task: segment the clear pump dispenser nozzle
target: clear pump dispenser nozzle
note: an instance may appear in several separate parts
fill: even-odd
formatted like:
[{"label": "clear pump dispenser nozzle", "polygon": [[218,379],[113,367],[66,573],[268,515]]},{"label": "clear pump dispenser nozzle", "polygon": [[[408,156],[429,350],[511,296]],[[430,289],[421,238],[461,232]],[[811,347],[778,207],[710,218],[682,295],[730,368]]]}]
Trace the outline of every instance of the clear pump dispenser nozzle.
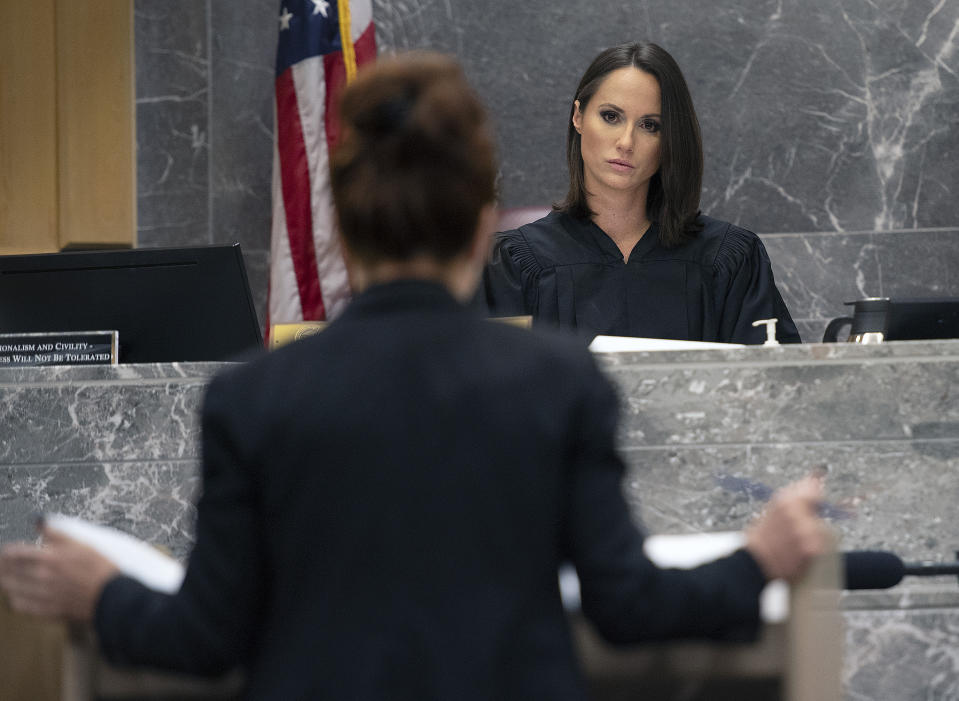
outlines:
[{"label": "clear pump dispenser nozzle", "polygon": [[767,337],[763,345],[780,345],[776,337],[776,325],[779,319],[775,318],[757,320],[752,323],[752,327],[757,327],[762,325],[766,325],[766,331]]}]

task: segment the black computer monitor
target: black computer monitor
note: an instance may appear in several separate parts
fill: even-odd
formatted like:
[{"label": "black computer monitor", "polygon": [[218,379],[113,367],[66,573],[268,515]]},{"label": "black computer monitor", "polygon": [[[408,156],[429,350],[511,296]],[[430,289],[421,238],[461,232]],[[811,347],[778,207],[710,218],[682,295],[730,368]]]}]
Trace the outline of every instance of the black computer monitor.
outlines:
[{"label": "black computer monitor", "polygon": [[262,344],[262,338],[239,245],[178,248],[153,248],[0,256],[0,333],[118,330],[119,358],[120,363],[233,360]]},{"label": "black computer monitor", "polygon": [[890,298],[887,314],[885,340],[950,339],[959,338],[959,298]]}]

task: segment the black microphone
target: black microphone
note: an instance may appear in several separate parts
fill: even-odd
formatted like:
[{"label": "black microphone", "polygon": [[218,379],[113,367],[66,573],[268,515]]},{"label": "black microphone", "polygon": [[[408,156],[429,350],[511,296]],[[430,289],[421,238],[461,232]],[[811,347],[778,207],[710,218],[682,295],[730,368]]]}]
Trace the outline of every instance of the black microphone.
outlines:
[{"label": "black microphone", "polygon": [[959,561],[943,563],[906,563],[896,554],[886,551],[849,551],[842,554],[845,577],[844,589],[885,589],[899,584],[904,576],[924,576],[959,575]]}]

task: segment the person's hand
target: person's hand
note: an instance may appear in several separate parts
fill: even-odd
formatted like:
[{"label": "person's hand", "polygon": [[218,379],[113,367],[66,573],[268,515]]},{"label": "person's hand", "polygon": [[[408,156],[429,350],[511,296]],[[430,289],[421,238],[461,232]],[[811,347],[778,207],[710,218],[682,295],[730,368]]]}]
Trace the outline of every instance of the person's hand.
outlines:
[{"label": "person's hand", "polygon": [[760,516],[746,529],[746,548],[753,556],[768,579],[783,579],[793,582],[804,573],[813,559],[825,551],[829,541],[827,528],[818,515],[818,508],[822,499],[822,479],[817,476],[810,476],[777,491],[770,500]]},{"label": "person's hand", "polygon": [[18,612],[35,615],[64,618],[77,622],[91,622],[102,589],[109,580],[119,573],[118,567],[93,549],[45,525],[41,530],[44,545],[40,547],[24,543],[11,544],[0,549],[0,587],[6,594],[12,609]]}]

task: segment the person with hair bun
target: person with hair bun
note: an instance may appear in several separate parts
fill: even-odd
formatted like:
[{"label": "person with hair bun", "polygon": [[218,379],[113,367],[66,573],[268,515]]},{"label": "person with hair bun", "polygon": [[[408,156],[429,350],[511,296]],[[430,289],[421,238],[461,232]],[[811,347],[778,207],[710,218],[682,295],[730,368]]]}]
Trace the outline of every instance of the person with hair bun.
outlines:
[{"label": "person with hair bun", "polygon": [[485,258],[495,217],[495,152],[485,110],[465,82],[458,64],[437,55],[424,54],[380,65],[376,71],[360,78],[357,88],[345,92],[339,109],[346,136],[331,158],[331,184],[352,287],[364,289],[384,275],[392,277],[399,262],[425,274],[434,269],[461,301],[472,295],[482,269],[473,258]]},{"label": "person with hair bun", "polygon": [[575,331],[590,338],[598,334],[753,344],[766,340],[766,329],[752,326],[755,320],[778,318],[777,337],[780,342],[800,342],[800,336],[776,286],[766,250],[754,232],[701,214],[699,209],[703,164],[700,130],[692,100],[680,68],[670,54],[654,43],[630,43],[608,48],[595,58],[580,80],[571,105],[567,138],[569,188],[566,198],[543,219],[499,234],[480,297],[493,316],[532,315],[536,322]]},{"label": "person with hair bun", "polygon": [[44,547],[8,545],[0,553],[0,585],[16,610],[93,622],[104,653],[113,662],[208,674],[238,667],[246,673],[245,698],[290,700],[580,701],[586,699],[556,576],[561,562],[571,561],[579,572],[584,611],[610,639],[624,642],[689,636],[740,637],[756,633],[760,592],[768,578],[799,576],[823,544],[816,485],[808,484],[777,496],[749,532],[745,549],[693,570],[659,570],[647,558],[621,489],[624,466],[615,448],[617,402],[611,386],[579,341],[487,321],[468,306],[487,258],[494,219],[494,145],[485,111],[454,60],[430,53],[383,59],[363,69],[341,99],[342,142],[332,155],[331,182],[355,297],[345,312],[321,332],[219,375],[208,389],[202,416],[202,496],[197,507],[196,540],[179,593],[162,595],[123,575],[98,554],[47,527]]}]

